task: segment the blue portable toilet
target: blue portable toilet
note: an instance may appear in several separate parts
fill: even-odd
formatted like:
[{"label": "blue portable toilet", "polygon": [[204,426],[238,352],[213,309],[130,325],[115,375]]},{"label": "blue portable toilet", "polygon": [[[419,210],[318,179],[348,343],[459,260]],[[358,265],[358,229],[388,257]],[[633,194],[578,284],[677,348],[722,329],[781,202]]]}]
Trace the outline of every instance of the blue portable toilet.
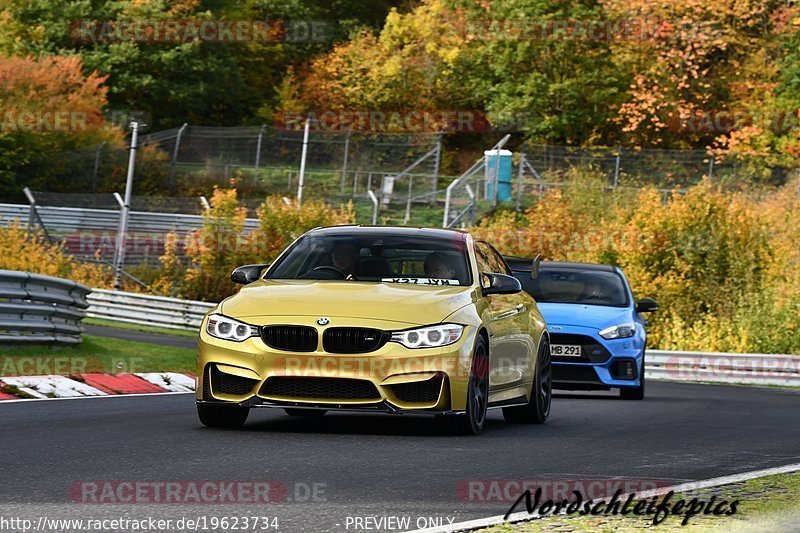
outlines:
[{"label": "blue portable toilet", "polygon": [[[484,153],[486,160],[485,170],[486,190],[486,199],[493,200],[494,196],[494,191],[495,173],[500,172],[497,177],[498,189],[497,194],[499,202],[507,202],[512,200],[512,152],[508,150],[503,149],[499,150],[486,150]],[[498,164],[498,156],[499,158],[499,167]]]}]

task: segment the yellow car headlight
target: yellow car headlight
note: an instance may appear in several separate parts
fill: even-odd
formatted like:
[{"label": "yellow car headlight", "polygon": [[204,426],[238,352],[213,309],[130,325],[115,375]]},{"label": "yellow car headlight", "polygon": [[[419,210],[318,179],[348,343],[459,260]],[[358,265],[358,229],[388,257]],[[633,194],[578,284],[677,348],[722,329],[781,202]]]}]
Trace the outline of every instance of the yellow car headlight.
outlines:
[{"label": "yellow car headlight", "polygon": [[441,324],[395,332],[392,333],[391,341],[400,343],[407,348],[427,348],[445,346],[457,342],[460,338],[463,332],[463,326],[455,324]]},{"label": "yellow car headlight", "polygon": [[258,328],[254,326],[233,319],[220,314],[213,314],[209,316],[205,331],[212,336],[220,339],[241,342],[253,336],[258,336]]}]

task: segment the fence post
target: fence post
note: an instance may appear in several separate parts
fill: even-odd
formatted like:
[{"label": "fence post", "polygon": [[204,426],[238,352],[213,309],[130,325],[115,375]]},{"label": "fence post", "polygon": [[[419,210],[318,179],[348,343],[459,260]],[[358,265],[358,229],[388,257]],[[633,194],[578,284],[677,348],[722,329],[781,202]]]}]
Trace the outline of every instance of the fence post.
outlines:
[{"label": "fence post", "polygon": [[132,134],[124,200],[123,203],[118,236],[117,241],[117,253],[115,256],[115,273],[114,286],[116,290],[120,290],[121,286],[121,279],[125,256],[125,243],[131,199],[138,137],[138,122],[131,122]]},{"label": "fence post", "polygon": [[413,175],[409,174],[409,181],[407,202],[405,214],[403,223],[404,225],[408,223],[410,219],[411,210],[412,194],[413,179]]},{"label": "fence post", "polygon": [[346,182],[346,178],[348,167],[349,146],[350,138],[353,130],[348,130],[345,139],[343,162],[341,182],[341,194],[344,195],[345,193]]},{"label": "fence post", "polygon": [[434,166],[433,189],[433,193],[432,200],[431,204],[435,204],[437,200],[438,186],[441,159],[442,141],[442,133],[439,132],[437,142],[437,150],[435,155]]},{"label": "fence post", "polygon": [[613,186],[615,190],[618,186],[619,179],[620,163],[621,148],[618,147],[615,160],[614,181]]},{"label": "fence post", "polygon": [[713,175],[714,166],[715,160],[713,152],[710,156],[709,165],[708,175],[709,181],[712,179]]},{"label": "fence post", "polygon": [[176,166],[177,158],[181,140],[183,133],[188,125],[188,123],[184,123],[180,128],[177,134],[173,155],[171,163],[171,169],[169,179],[169,187],[172,188],[174,184],[174,179],[176,170]]},{"label": "fence post", "polygon": [[99,169],[99,161],[101,152],[104,147],[107,143],[107,141],[102,141],[98,147],[96,151],[95,161],[94,164],[91,185],[91,190],[94,194],[96,190],[96,181]]},{"label": "fence post", "polygon": [[308,145],[310,125],[309,117],[306,117],[303,139],[301,158],[297,196],[297,205],[299,210],[302,203],[305,170],[306,164]]},{"label": "fence post", "polygon": [[472,190],[467,183],[465,187],[467,192],[470,199],[469,208],[469,215],[470,225],[474,225],[475,217],[475,212],[476,194]]},{"label": "fence post", "polygon": [[257,141],[256,154],[254,166],[253,181],[253,186],[256,187],[258,182],[258,177],[260,161],[260,156],[262,144],[263,133],[267,125],[262,125],[259,131]]},{"label": "fence post", "polygon": [[515,211],[520,213],[521,205],[521,199],[522,193],[524,172],[525,156],[525,150],[524,145],[521,150],[519,166],[518,171],[518,185],[516,203]]}]

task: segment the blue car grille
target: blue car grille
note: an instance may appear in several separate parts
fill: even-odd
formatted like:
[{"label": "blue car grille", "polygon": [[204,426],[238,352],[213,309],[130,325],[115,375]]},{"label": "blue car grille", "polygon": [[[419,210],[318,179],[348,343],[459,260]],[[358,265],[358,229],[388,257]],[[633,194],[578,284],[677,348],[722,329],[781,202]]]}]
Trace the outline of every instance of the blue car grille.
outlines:
[{"label": "blue car grille", "polygon": [[567,356],[555,356],[552,358],[553,362],[588,363],[604,363],[610,359],[611,353],[600,344],[598,340],[586,335],[563,333],[550,333],[551,344],[576,345],[581,345],[581,357]]}]

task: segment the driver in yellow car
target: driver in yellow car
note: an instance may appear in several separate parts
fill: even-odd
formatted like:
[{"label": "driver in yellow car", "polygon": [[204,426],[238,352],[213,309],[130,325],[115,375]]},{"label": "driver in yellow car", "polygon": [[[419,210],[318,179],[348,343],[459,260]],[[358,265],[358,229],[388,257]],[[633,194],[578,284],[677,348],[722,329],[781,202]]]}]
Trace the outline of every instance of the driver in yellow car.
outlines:
[{"label": "driver in yellow car", "polygon": [[358,257],[359,251],[357,246],[351,243],[345,242],[341,242],[334,245],[331,253],[331,257],[333,265],[342,271],[347,275],[347,279],[351,279],[355,274],[358,261]]}]

